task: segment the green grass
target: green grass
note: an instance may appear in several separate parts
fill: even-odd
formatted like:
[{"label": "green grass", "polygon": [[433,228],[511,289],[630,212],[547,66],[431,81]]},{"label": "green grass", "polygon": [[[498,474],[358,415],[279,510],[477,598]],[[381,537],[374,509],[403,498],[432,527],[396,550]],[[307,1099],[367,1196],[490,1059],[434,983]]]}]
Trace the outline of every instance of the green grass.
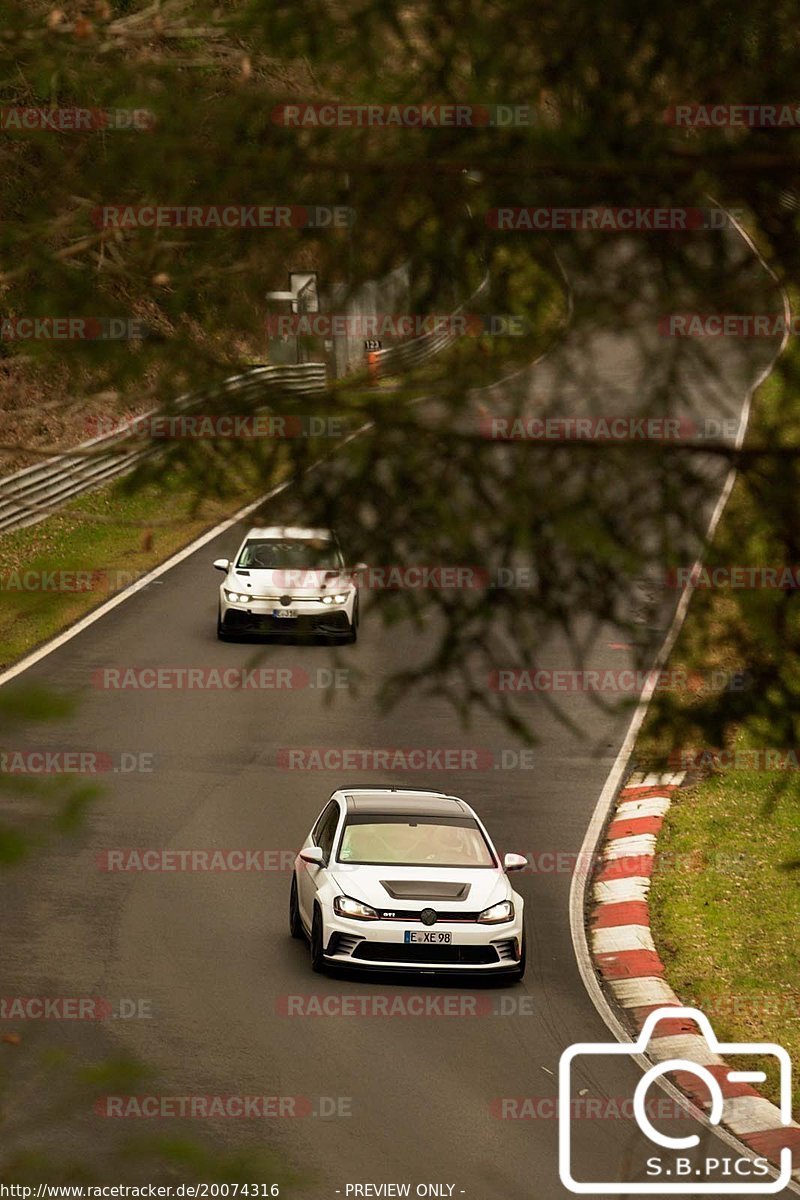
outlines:
[{"label": "green grass", "polygon": [[[797,805],[800,780],[795,772],[722,770],[694,787],[678,792],[659,839],[657,863],[650,898],[652,931],[667,971],[668,981],[681,999],[705,1012],[722,1041],[774,1041],[784,1046],[795,1064],[800,1062],[800,871],[800,830]],[[777,1076],[771,1062],[763,1061],[769,1082],[761,1090],[777,1102]],[[800,1113],[800,1075],[794,1071],[793,1111]]]},{"label": "green grass", "polygon": [[[708,1015],[720,1039],[731,1041],[768,1041],[783,1044],[796,1064],[800,1057],[800,771],[735,769],[708,763],[695,786],[677,792],[660,838],[650,902],[652,930],[670,984],[682,1001],[696,1005]],[[656,696],[637,744],[637,760],[653,769],[664,769],[671,751],[712,746],[725,752],[800,746],[796,723],[797,705],[786,699],[798,689],[798,600],[792,601],[787,613],[786,597],[772,588],[738,592],[723,588],[696,591],[668,667],[703,672],[718,668],[755,670],[763,682],[733,703],[714,696],[680,694]],[[706,560],[711,564],[766,565],[796,561],[785,542],[792,523],[784,510],[791,498],[771,487],[768,470],[750,482],[739,477]],[[800,445],[800,411],[796,402],[800,378],[800,343],[792,338],[778,370],[769,377],[755,398],[748,443]],[[764,1064],[769,1080],[763,1091],[776,1101],[778,1080],[771,1064]],[[795,1070],[793,1101],[795,1116],[800,1115],[800,1077]]]},{"label": "green grass", "polygon": [[[254,491],[224,500],[203,500],[198,508],[195,490],[177,480],[165,480],[166,486],[150,484],[130,495],[121,481],[70,502],[64,509],[34,526],[4,534],[0,539],[0,666],[6,667],[83,616],[128,580],[132,580],[170,556],[259,493]],[[27,573],[94,572],[102,573],[85,591],[23,590]]]}]

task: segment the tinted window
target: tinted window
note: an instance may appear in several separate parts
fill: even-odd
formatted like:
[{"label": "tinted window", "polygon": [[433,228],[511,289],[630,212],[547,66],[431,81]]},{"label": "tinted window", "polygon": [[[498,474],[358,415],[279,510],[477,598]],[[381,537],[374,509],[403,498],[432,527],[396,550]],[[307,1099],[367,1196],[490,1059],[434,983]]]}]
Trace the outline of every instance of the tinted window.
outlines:
[{"label": "tinted window", "polygon": [[320,825],[316,839],[316,843],[324,852],[326,859],[330,859],[335,834],[339,819],[339,806],[334,802],[330,808],[330,812],[326,811],[326,815],[324,821]]},{"label": "tinted window", "polygon": [[249,539],[243,547],[236,564],[240,568],[282,569],[303,568],[323,570],[340,570],[344,565],[342,557],[335,543],[329,539]]},{"label": "tinted window", "polygon": [[319,835],[325,823],[333,811],[338,814],[338,805],[335,800],[331,800],[325,807],[319,817],[312,831],[312,841],[314,845],[319,845]]}]

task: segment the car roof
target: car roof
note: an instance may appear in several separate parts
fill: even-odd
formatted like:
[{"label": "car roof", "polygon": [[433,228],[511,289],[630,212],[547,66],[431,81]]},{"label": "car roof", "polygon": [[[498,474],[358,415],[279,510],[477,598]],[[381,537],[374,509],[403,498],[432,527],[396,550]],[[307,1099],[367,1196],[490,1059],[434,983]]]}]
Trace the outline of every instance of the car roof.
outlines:
[{"label": "car roof", "polygon": [[347,811],[355,814],[456,816],[473,815],[468,805],[457,797],[425,789],[362,786],[352,787],[342,786],[334,792],[344,797]]},{"label": "car roof", "polygon": [[313,528],[296,526],[273,526],[271,527],[253,527],[246,533],[246,540],[250,538],[299,540],[313,540],[317,539],[332,540],[334,536],[330,529]]}]

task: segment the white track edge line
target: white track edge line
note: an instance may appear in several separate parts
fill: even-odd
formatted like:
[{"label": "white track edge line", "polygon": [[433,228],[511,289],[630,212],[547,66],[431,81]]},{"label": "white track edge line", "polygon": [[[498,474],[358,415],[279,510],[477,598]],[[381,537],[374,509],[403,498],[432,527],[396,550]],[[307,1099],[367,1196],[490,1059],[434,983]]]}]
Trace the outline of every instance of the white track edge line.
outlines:
[{"label": "white track edge line", "polygon": [[0,686],[2,686],[69,641],[133,595],[146,588],[148,584],[188,557],[205,544],[212,540],[288,487],[288,481],[277,486],[256,500],[249,503],[153,568],[132,584],[91,611],[83,617],[8,668],[0,674]]},{"label": "white track edge line", "polygon": [[[572,880],[569,899],[570,930],[577,964],[585,987],[598,1013],[618,1042],[630,1042],[630,1037],[606,998],[595,973],[587,941],[584,918],[588,880],[575,873]],[[596,805],[580,851],[581,856],[596,853],[601,836],[655,689],[655,680],[651,673],[641,695],[622,744]],[[778,277],[763,257],[752,239],[732,214],[728,213],[729,220],[778,287],[783,299],[785,331],[778,351],[747,391],[734,446],[739,450],[744,440],[754,393],[771,374],[788,341],[792,315],[788,296]],[[681,630],[693,591],[687,587],[682,594],[654,666],[655,671],[660,669],[668,657]],[[731,467],[709,522],[705,540],[709,541],[713,536],[735,483],[736,469]],[[750,1159],[756,1158],[757,1154],[722,1126],[714,1125],[699,1110],[695,1117],[699,1123]],[[656,1082],[676,1101],[686,1103],[685,1095],[662,1076]],[[643,1071],[653,1065],[645,1055],[632,1055]],[[800,1196],[800,1185],[790,1182],[786,1187]],[[702,566],[702,554],[695,561],[695,568]],[[779,1177],[775,1168],[773,1178]]]}]

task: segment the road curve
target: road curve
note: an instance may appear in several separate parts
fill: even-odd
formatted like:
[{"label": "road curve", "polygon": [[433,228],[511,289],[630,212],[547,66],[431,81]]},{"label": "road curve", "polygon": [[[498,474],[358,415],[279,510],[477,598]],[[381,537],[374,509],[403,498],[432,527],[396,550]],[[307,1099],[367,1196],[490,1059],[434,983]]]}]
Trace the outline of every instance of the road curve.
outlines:
[{"label": "road curve", "polygon": [[[337,665],[364,673],[360,688],[301,687],[293,690],[108,690],[96,686],[97,672],[112,666],[225,668],[251,662],[254,647],[215,641],[215,557],[229,555],[241,534],[233,528],[6,685],[12,690],[36,679],[80,697],[76,715],[43,731],[30,724],[14,744],[153,755],[153,771],[111,774],[106,796],[91,812],[81,833],[0,880],[0,910],[4,915],[1,994],[146,998],[153,1017],[67,1027],[50,1022],[25,1031],[28,1043],[71,1044],[89,1059],[121,1049],[143,1057],[157,1072],[149,1091],[169,1095],[265,1095],[326,1099],[333,1111],[291,1119],[207,1121],[211,1133],[228,1147],[274,1144],[301,1172],[294,1196],[333,1197],[351,1183],[453,1184],[453,1194],[490,1200],[561,1197],[554,1112],[559,1055],[572,1042],[610,1040],[576,969],[569,924],[570,869],[630,718],[575,694],[563,701],[579,732],[570,731],[534,696],[527,702],[539,736],[532,767],[416,772],[412,782],[461,793],[484,816],[500,849],[538,855],[543,869],[517,877],[528,911],[529,971],[522,986],[497,988],[312,976],[306,949],[286,936],[287,872],[281,871],[118,873],[98,869],[98,857],[113,848],[262,848],[277,852],[278,866],[297,845],[342,773],[284,769],[280,748],[422,746],[520,751],[505,730],[483,715],[466,732],[443,702],[413,699],[384,715],[375,711],[374,690],[387,675],[422,656],[433,635],[397,626],[389,633],[367,620],[358,646],[342,649]],[[659,339],[655,322],[663,310],[663,292],[653,284],[661,264],[652,242],[621,239],[586,250],[564,245],[565,265],[577,296],[593,304],[624,280],[632,303],[627,314],[576,327],[546,360],[489,393],[492,405],[512,396],[555,413],[639,411],[644,395],[668,378],[689,409],[701,417],[737,416],[753,379],[776,350],[774,341],[697,343]],[[649,1149],[631,1120],[613,1117],[614,1104],[632,1096],[639,1068],[625,1063],[580,1073],[576,1087],[583,1097],[608,1100],[606,1118],[575,1122],[575,1172],[580,1178],[640,1178]],[[780,311],[780,299],[743,244],[728,240],[741,311]],[[60,1137],[64,1147],[101,1146],[124,1125],[87,1112],[65,1120]],[[261,665],[306,671],[312,680],[333,661],[322,647],[285,645],[267,648]],[[287,1011],[309,995],[374,1004],[371,1016],[290,1016]],[[380,998],[414,1004],[419,995],[459,1003],[467,1016],[380,1015]],[[612,626],[595,631],[586,667],[617,668],[630,664]],[[569,666],[568,648],[555,639],[542,648],[541,665]],[[513,1098],[536,1098],[536,1119],[513,1119]],[[699,1154],[730,1155],[731,1149],[703,1130]],[[346,781],[407,782],[402,775],[372,771]],[[705,310],[687,282],[680,310]],[[668,605],[649,635],[655,647],[671,617]],[[708,477],[722,486],[724,470],[708,464]],[[8,795],[0,803],[19,808],[25,800]],[[663,1125],[685,1134],[686,1119]],[[185,1125],[173,1119],[162,1123],[171,1133]]]}]

